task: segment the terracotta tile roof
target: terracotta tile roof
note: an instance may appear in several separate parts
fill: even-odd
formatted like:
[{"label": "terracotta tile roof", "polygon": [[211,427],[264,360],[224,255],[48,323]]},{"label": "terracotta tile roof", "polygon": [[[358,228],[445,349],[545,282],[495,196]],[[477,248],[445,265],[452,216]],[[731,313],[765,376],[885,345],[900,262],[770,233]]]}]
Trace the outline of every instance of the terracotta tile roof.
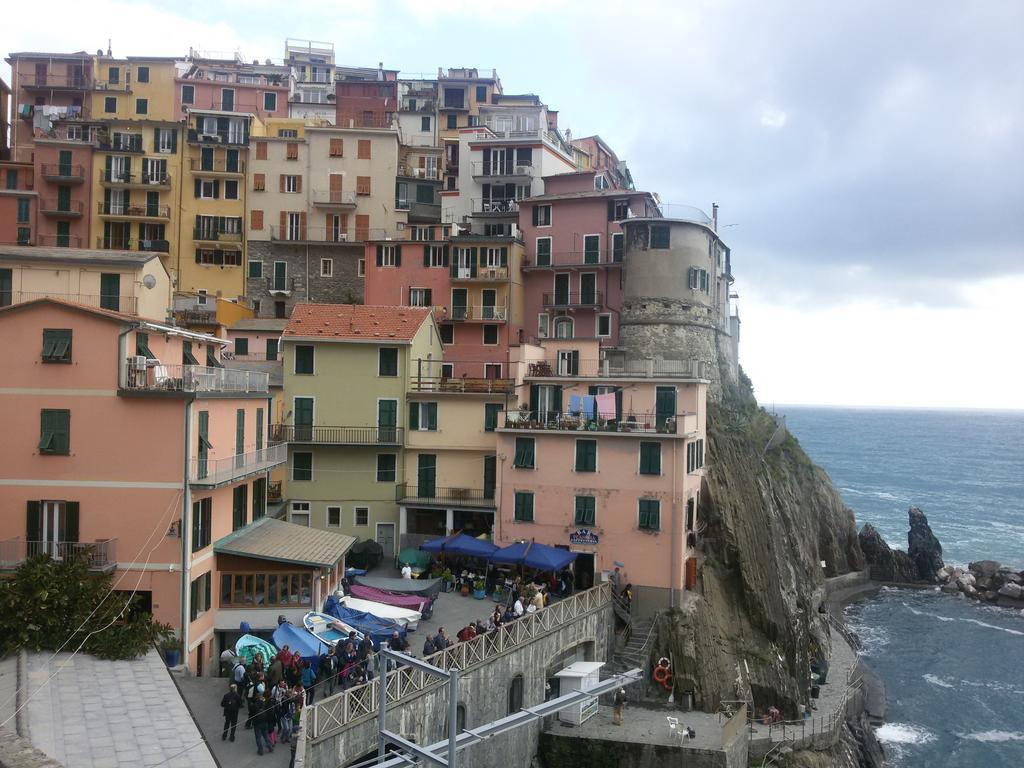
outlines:
[{"label": "terracotta tile roof", "polygon": [[144,318],[137,316],[87,305],[51,297],[42,297],[0,308],[0,313],[11,312],[21,309],[42,304],[52,304],[69,308],[123,322],[137,322],[144,321]]},{"label": "terracotta tile roof", "polygon": [[299,304],[294,307],[289,321],[283,332],[283,337],[319,338],[353,341],[410,341],[430,314],[430,308],[363,305]]}]

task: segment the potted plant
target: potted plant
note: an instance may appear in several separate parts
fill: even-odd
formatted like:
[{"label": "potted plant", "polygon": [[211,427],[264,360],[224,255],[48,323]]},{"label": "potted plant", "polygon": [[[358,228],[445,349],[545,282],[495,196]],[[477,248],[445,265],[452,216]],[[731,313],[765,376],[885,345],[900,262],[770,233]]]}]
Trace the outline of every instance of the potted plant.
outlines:
[{"label": "potted plant", "polygon": [[473,584],[473,598],[480,600],[486,598],[485,585],[485,580],[477,578]]},{"label": "potted plant", "polygon": [[165,662],[168,667],[177,667],[181,662],[181,655],[182,647],[181,640],[173,634],[167,634],[158,641],[157,646],[160,653],[164,656]]},{"label": "potted plant", "polygon": [[450,569],[446,567],[442,572],[441,577],[445,586],[445,591],[448,592],[454,590],[454,578]]}]

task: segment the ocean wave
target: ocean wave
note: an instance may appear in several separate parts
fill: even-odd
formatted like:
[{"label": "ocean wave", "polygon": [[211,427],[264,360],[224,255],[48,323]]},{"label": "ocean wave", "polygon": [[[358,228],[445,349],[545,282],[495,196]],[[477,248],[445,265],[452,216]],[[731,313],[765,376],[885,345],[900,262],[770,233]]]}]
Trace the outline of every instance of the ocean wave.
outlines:
[{"label": "ocean wave", "polygon": [[940,678],[929,673],[922,676],[924,680],[935,686],[943,688],[952,689],[956,687],[954,684],[947,682],[947,679]]},{"label": "ocean wave", "polygon": [[887,743],[900,744],[921,744],[929,742],[935,739],[935,735],[923,727],[902,723],[887,723],[876,729],[875,734],[878,739]]},{"label": "ocean wave", "polygon": [[998,730],[987,731],[965,734],[957,734],[962,738],[982,742],[995,742],[1024,741],[1024,733],[1016,732],[1010,732]]},{"label": "ocean wave", "polygon": [[966,618],[958,620],[971,623],[981,626],[1005,632],[1013,635],[1024,636],[1024,631],[1017,630],[998,626],[975,619]]}]

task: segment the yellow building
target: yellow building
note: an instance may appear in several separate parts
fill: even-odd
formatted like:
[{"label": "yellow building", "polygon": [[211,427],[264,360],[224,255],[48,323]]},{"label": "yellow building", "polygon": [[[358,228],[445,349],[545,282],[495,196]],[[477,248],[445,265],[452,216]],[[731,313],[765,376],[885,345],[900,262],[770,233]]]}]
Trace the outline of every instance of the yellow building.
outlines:
[{"label": "yellow building", "polygon": [[439,73],[437,98],[438,134],[444,149],[442,173],[444,177],[443,190],[456,190],[459,171],[459,129],[480,125],[480,107],[490,103],[493,97],[502,93],[501,82],[495,70],[481,72],[474,68],[449,68],[447,73]]}]

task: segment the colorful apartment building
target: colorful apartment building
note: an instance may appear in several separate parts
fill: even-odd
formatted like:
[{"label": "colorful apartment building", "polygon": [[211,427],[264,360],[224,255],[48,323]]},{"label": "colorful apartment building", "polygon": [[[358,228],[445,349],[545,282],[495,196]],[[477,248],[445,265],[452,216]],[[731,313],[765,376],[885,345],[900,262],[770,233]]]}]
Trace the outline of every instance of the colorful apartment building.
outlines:
[{"label": "colorful apartment building", "polygon": [[[595,135],[571,140],[571,147],[582,154],[582,158],[579,164],[582,170],[591,170],[603,173],[603,182],[599,177],[595,179],[596,183],[602,184],[594,189],[614,188],[630,190],[634,188],[632,176],[626,163],[620,160],[612,148],[599,135]],[[605,181],[610,186],[603,186]]]},{"label": "colorful apartment building", "polygon": [[391,306],[298,304],[282,334],[282,357],[284,366],[285,414],[282,423],[274,424],[274,438],[288,443],[288,470],[285,489],[287,516],[291,522],[376,540],[384,549],[386,558],[397,554],[399,518],[396,490],[406,477],[402,462],[408,401],[415,360],[441,360],[442,346],[431,311],[425,308],[398,308]]},{"label": "colorful apartment building", "polygon": [[489,103],[494,96],[502,93],[501,82],[495,70],[481,71],[475,68],[450,68],[446,71],[438,68],[438,101],[437,106],[438,132],[444,151],[443,160],[444,192],[457,191],[460,162],[460,129],[474,127],[480,125],[480,107]]},{"label": "colorful apartment building", "polygon": [[0,77],[0,161],[10,161],[10,153],[11,127],[10,123],[11,89],[4,80]]},{"label": "colorful apartment building", "polygon": [[545,194],[532,197],[520,203],[519,224],[526,250],[523,269],[524,331],[529,338],[597,338],[603,346],[616,347],[619,342],[619,323],[622,301],[624,238],[619,222],[630,217],[654,215],[658,209],[653,194],[610,187],[607,171],[581,171],[545,177]]},{"label": "colorful apartment building", "polygon": [[634,605],[643,616],[677,603],[676,592],[696,587],[698,515],[697,511],[704,463],[706,380],[700,377],[701,369],[663,366],[652,360],[645,367],[618,365],[602,358],[597,340],[550,340],[541,346],[523,345],[517,349],[516,383],[520,389],[519,405],[502,413],[497,429],[497,544],[533,540],[579,553],[575,563],[577,586],[588,587],[621,563],[634,589]]},{"label": "colorful apartment building", "polygon": [[318,124],[333,124],[336,118],[335,91],[335,60],[333,43],[289,38],[285,41],[285,63],[289,68],[289,84],[288,105],[290,117]]},{"label": "colorful apartment building", "polygon": [[30,245],[40,241],[37,230],[38,206],[38,196],[35,190],[34,169],[31,162],[16,162],[12,160],[0,160],[0,244],[17,244]]},{"label": "colorful apartment building", "polygon": [[398,109],[398,97],[397,70],[384,70],[382,62],[376,70],[357,67],[335,67],[335,103],[336,111],[334,124],[339,127],[352,128],[395,128],[394,119]]},{"label": "colorful apartment building", "polygon": [[273,628],[278,612],[295,617],[319,602],[337,577],[350,539],[335,540],[333,563],[292,552],[286,545],[302,544],[303,531],[288,529],[274,536],[273,563],[267,562],[267,538],[285,523],[265,524],[268,471],[286,460],[285,447],[268,444],[270,401],[266,373],[222,368],[220,352],[226,341],[119,312],[44,297],[0,309],[0,335],[26,340],[14,347],[0,377],[0,409],[13,437],[4,444],[0,526],[3,567],[10,568],[36,553],[61,558],[85,549],[91,568],[115,572],[122,582],[138,588],[142,607],[175,627],[183,639],[188,667],[197,674],[216,673],[220,650],[215,633],[237,632],[239,608],[255,626]]}]

